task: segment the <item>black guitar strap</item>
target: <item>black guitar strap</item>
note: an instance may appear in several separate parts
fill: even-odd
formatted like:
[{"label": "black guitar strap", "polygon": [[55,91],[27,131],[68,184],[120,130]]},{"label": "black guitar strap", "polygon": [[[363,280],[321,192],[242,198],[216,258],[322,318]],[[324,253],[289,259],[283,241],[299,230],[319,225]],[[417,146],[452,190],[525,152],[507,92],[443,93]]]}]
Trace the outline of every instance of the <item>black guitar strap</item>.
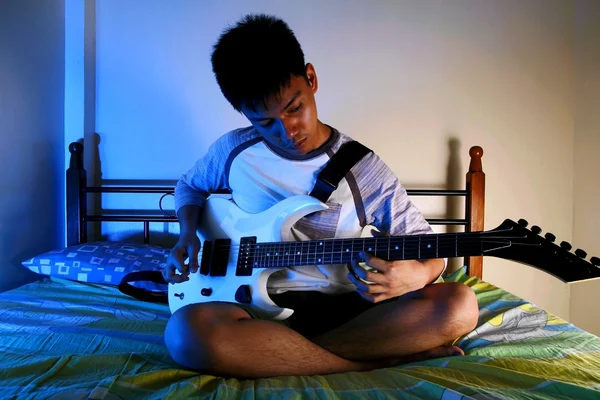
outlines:
[{"label": "black guitar strap", "polygon": [[325,203],[330,197],[332,192],[337,188],[340,181],[350,170],[355,164],[372,151],[357,141],[351,141],[343,144],[340,148],[331,158],[321,172],[317,175],[317,180],[313,189],[309,195],[314,197]]},{"label": "black guitar strap", "polygon": [[162,271],[153,271],[147,270],[145,271],[137,271],[129,273],[123,277],[118,287],[119,291],[122,293],[141,300],[151,302],[168,304],[168,293],[155,292],[136,287],[130,284],[131,282],[144,281],[148,281],[160,284],[167,284],[161,272]]}]

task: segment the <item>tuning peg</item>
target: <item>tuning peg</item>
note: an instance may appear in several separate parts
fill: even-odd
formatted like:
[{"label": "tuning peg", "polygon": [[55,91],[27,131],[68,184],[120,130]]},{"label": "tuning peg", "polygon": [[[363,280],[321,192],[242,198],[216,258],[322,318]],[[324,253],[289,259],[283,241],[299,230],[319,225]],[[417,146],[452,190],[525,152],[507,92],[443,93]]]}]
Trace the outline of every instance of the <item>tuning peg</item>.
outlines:
[{"label": "tuning peg", "polygon": [[527,227],[528,226],[528,222],[527,221],[523,219],[519,219],[517,223],[523,227]]},{"label": "tuning peg", "polygon": [[531,227],[531,231],[535,234],[540,234],[542,230],[539,226],[534,225],[534,226]]},{"label": "tuning peg", "polygon": [[548,241],[553,242],[555,241],[556,237],[552,233],[548,232],[545,235],[545,237]]},{"label": "tuning peg", "polygon": [[600,258],[596,257],[591,257],[590,262],[595,266],[600,267]]},{"label": "tuning peg", "polygon": [[560,243],[560,247],[566,250],[566,251],[570,251],[572,247],[571,244],[565,241],[563,241]]},{"label": "tuning peg", "polygon": [[585,258],[587,255],[587,254],[584,250],[580,249],[576,249],[578,250],[575,250],[575,254],[579,257],[581,258]]}]

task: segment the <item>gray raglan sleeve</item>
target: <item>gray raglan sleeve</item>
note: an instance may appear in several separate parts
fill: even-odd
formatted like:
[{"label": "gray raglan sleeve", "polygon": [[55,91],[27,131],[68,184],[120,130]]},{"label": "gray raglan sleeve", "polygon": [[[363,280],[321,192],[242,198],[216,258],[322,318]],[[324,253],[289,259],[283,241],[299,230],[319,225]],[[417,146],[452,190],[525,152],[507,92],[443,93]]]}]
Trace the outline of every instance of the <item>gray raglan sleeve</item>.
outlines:
[{"label": "gray raglan sleeve", "polygon": [[[404,188],[397,177],[385,163],[376,155],[371,152],[357,167],[356,176],[364,206],[366,224],[374,226],[379,230],[394,236],[428,234],[435,233],[418,208],[413,204]],[[444,260],[444,272],[448,261]]]},{"label": "gray raglan sleeve", "polygon": [[376,155],[371,152],[360,166],[359,177],[362,182],[358,182],[364,203],[366,223],[374,226],[381,231],[394,235],[411,235],[432,233],[433,230],[420,211],[411,201],[397,177],[385,163]]},{"label": "gray raglan sleeve", "polygon": [[233,139],[230,133],[221,137],[211,145],[207,153],[195,163],[193,167],[184,174],[181,177],[176,185],[174,193],[174,202],[176,213],[181,208],[187,205],[196,205],[202,207],[207,199],[209,194],[220,189],[227,189],[228,185],[226,176],[225,167],[228,156],[231,152]]}]

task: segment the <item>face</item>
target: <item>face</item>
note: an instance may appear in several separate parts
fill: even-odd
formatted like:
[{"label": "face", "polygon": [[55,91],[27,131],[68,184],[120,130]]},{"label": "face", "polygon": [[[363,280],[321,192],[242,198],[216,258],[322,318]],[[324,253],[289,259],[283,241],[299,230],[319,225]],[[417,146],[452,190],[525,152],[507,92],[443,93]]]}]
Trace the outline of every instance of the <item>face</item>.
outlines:
[{"label": "face", "polygon": [[302,77],[292,77],[289,87],[282,88],[279,97],[275,96],[267,102],[266,108],[261,108],[254,110],[247,107],[242,108],[243,112],[264,139],[272,146],[293,157],[306,154],[318,148],[326,142],[330,134],[329,128],[318,120],[314,95],[318,87],[316,74],[312,65],[308,63],[306,69],[308,81]]}]

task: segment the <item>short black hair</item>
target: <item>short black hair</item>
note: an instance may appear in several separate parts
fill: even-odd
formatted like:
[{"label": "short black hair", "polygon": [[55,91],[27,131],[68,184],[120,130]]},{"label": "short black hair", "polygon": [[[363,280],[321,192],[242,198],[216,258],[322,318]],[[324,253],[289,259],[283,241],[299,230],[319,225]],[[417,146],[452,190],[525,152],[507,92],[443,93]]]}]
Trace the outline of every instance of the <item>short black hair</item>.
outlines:
[{"label": "short black hair", "polygon": [[223,32],[214,46],[211,58],[212,68],[219,86],[224,96],[239,113],[243,105],[255,110],[259,106],[266,107],[267,100],[274,96],[278,96],[282,88],[289,85],[292,76],[303,76],[306,80],[306,70],[303,51],[293,32],[284,21],[276,17],[264,14],[250,14],[239,20],[233,27],[229,27]]}]

